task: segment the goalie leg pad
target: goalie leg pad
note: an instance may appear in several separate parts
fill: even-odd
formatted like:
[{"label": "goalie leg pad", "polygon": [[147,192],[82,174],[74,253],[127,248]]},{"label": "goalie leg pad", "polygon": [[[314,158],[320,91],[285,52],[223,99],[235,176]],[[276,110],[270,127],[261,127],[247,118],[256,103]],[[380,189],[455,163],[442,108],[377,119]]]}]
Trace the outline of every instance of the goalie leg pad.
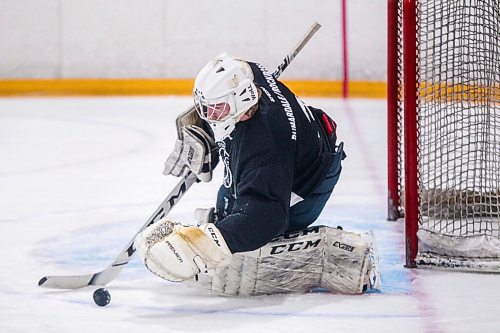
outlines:
[{"label": "goalie leg pad", "polygon": [[348,294],[361,294],[368,282],[371,266],[369,258],[370,254],[371,244],[361,235],[325,226],[316,226],[305,229],[288,233],[273,240],[262,248],[254,251],[234,254],[230,266],[198,274],[196,280],[187,280],[186,283],[221,295],[254,295],[288,293],[305,292],[315,288],[323,288],[327,291]]},{"label": "goalie leg pad", "polygon": [[367,277],[371,268],[369,259],[370,249],[370,244],[359,234],[354,233],[332,228],[328,228],[325,233],[325,252],[323,272],[320,286],[328,290],[345,294],[361,294],[366,287],[368,282]]}]

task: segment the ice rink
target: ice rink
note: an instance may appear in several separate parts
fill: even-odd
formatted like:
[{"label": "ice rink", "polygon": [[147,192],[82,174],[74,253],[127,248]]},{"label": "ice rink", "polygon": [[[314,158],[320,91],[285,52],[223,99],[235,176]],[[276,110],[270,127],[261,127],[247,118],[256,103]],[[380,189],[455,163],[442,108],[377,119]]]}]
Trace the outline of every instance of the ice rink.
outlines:
[{"label": "ice rink", "polygon": [[[83,98],[0,98],[0,332],[284,332],[500,332],[500,275],[404,269],[403,222],[386,222],[386,100],[303,99],[308,103],[324,109],[338,122],[340,140],[344,141],[347,154],[342,176],[317,224],[340,225],[346,230],[362,232],[372,230],[376,236],[381,264],[382,283],[381,292],[353,296],[319,293],[232,298],[208,295],[182,285],[164,281],[150,273],[134,258],[108,287],[112,298],[110,305],[101,309],[93,303],[92,294],[96,287],[65,291],[40,288],[37,284],[41,276],[85,274],[96,272],[108,266],[178,181],[175,177],[162,176],[163,163],[175,143],[175,116],[192,104],[189,97]],[[169,215],[173,218],[192,225],[194,207],[212,207],[223,174],[219,165],[214,181],[207,184],[195,184]]]}]

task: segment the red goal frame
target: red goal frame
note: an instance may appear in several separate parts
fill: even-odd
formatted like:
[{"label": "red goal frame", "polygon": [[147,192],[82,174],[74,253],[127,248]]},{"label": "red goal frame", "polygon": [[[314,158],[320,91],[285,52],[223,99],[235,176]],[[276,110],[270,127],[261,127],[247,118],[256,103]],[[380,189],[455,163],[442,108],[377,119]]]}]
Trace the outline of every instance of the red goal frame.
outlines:
[{"label": "red goal frame", "polygon": [[[418,250],[418,241],[417,237],[419,206],[418,184],[417,107],[417,39],[416,0],[402,0],[402,8],[399,0],[388,0],[388,96],[387,100],[388,114],[387,118],[388,136],[388,220],[395,220],[404,216],[405,220],[406,267],[411,268],[416,267],[415,260]],[[404,178],[404,214],[402,206],[401,182]],[[403,129],[404,127],[404,142],[400,142],[399,132]],[[404,162],[399,159],[400,150],[404,151]],[[402,41],[399,39],[402,31]],[[401,69],[400,63],[404,64]]]}]

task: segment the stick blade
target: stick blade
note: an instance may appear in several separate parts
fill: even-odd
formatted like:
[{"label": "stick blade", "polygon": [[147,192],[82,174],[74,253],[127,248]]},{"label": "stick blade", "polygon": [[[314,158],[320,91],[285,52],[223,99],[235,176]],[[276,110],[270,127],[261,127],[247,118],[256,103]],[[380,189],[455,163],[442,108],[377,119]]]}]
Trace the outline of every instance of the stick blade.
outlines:
[{"label": "stick blade", "polygon": [[120,272],[123,265],[117,265],[115,266],[110,266],[104,270],[100,272],[93,274],[82,275],[66,276],[45,276],[39,280],[38,285],[41,287],[56,289],[76,289],[86,287],[92,285],[98,285],[102,286],[106,285],[114,279]]},{"label": "stick blade", "polygon": [[82,275],[78,276],[46,276],[40,279],[38,283],[40,287],[56,289],[76,289],[84,287],[90,285],[94,275]]}]

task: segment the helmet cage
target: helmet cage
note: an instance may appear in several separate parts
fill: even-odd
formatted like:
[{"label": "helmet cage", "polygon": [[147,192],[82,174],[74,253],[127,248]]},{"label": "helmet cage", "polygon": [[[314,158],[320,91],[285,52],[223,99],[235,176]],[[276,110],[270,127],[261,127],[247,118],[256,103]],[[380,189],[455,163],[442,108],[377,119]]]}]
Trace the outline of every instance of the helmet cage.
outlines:
[{"label": "helmet cage", "polygon": [[194,100],[196,108],[201,118],[210,123],[226,121],[229,118],[233,118],[236,120],[258,102],[258,94],[255,84],[250,80],[247,79],[242,81],[238,87],[227,91],[224,95],[216,97],[211,97],[207,98],[199,89],[195,89],[194,94]]},{"label": "helmet cage", "polygon": [[198,90],[196,90],[194,95],[194,100],[196,108],[199,114],[202,119],[208,122],[220,122],[234,116],[236,111],[235,95],[234,91],[230,91],[229,93],[219,97],[213,98],[204,98],[202,93]]}]

